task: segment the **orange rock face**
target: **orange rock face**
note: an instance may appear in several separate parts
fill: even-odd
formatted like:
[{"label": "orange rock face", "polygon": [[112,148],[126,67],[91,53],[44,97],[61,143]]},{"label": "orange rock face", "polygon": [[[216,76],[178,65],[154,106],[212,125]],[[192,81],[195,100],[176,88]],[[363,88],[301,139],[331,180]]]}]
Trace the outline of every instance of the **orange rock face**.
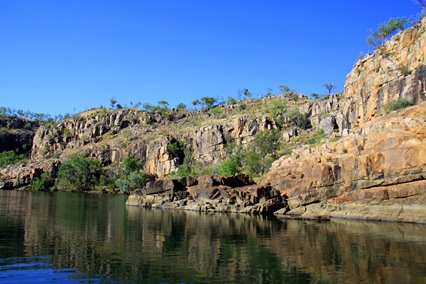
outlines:
[{"label": "orange rock face", "polygon": [[[426,101],[420,105],[408,108],[398,113],[394,112],[380,118],[375,118],[364,124],[363,128],[357,133],[350,134],[334,143],[329,143],[300,153],[296,156],[280,159],[274,163],[271,172],[262,178],[262,183],[269,183],[283,194],[287,194],[289,206],[293,210],[287,213],[302,217],[313,218],[324,216],[426,223],[426,157]],[[399,214],[394,214],[393,209],[398,210]],[[374,215],[367,214],[374,209]],[[403,215],[401,210],[406,210]]]}]

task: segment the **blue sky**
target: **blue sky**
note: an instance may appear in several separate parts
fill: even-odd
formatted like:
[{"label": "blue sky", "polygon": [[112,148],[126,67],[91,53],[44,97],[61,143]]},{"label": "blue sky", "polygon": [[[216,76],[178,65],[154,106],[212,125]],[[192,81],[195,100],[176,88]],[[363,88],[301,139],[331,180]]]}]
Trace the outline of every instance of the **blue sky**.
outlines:
[{"label": "blue sky", "polygon": [[237,89],[248,88],[254,96],[266,93],[267,88],[272,88],[272,93],[278,93],[280,84],[305,94],[324,93],[323,83],[332,82],[342,91],[345,78],[361,52],[369,52],[366,40],[369,30],[392,17],[409,16],[415,17],[422,9],[411,0],[334,0],[328,1],[234,0],[154,0],[0,0],[0,106],[53,114],[75,113],[93,107],[108,106],[112,96],[122,105],[139,102],[154,105],[160,100],[166,100],[171,108],[182,102],[191,108],[193,100],[206,96],[224,98],[237,96]]}]

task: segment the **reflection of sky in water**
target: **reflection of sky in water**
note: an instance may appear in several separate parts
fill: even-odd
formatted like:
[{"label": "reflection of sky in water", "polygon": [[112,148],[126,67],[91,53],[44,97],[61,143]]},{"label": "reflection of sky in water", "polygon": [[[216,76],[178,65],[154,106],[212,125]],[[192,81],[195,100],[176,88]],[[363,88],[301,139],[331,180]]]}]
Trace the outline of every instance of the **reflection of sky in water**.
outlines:
[{"label": "reflection of sky in water", "polygon": [[67,268],[55,269],[52,264],[48,263],[50,257],[44,256],[38,257],[24,257],[0,259],[0,282],[11,283],[47,283],[51,282],[70,283],[92,283],[99,282],[99,279],[93,278],[85,278],[85,274],[79,271],[79,269],[73,268]]}]

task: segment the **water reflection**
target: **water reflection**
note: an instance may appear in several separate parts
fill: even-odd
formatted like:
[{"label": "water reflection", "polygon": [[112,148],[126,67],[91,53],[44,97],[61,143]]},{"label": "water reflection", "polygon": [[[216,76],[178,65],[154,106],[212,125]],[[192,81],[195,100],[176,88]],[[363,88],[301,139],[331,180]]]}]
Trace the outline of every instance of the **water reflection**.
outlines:
[{"label": "water reflection", "polygon": [[[324,283],[421,283],[426,281],[426,226],[407,224],[389,224],[341,221],[326,223],[295,221],[282,221],[261,216],[210,214],[182,211],[151,210],[125,206],[125,196],[88,195],[64,193],[0,192],[0,278],[12,270],[4,259],[19,259],[23,257],[46,257],[40,269],[46,269],[45,264],[49,265],[47,271],[59,271],[104,281],[152,283],[308,283],[320,281]],[[71,283],[76,279],[64,274]]]}]

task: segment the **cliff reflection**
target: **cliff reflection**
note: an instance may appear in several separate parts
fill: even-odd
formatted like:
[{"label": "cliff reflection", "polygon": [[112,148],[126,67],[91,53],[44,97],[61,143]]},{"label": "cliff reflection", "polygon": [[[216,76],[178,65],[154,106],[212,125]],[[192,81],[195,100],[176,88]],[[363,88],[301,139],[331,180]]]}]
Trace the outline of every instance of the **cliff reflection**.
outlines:
[{"label": "cliff reflection", "polygon": [[295,221],[285,221],[259,216],[219,214],[202,214],[194,212],[152,210],[125,206],[125,198],[121,196],[87,195],[64,193],[48,193],[0,192],[0,258],[19,256],[49,256],[49,260],[56,268],[77,268],[91,276],[107,279],[132,282],[259,283],[300,283],[322,281],[343,283],[376,282],[420,283],[426,281],[426,226],[403,224],[387,224],[339,221],[326,223]]}]

